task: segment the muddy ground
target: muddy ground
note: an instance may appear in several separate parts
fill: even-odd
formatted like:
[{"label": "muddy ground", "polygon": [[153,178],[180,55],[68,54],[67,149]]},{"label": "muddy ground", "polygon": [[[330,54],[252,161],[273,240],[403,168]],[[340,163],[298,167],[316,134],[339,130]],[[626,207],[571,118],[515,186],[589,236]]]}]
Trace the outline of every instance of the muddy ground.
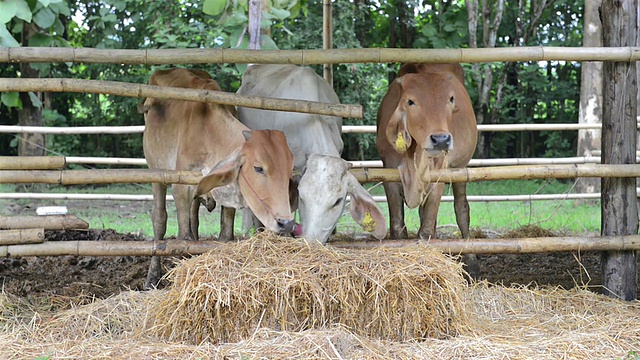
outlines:
[{"label": "muddy ground", "polygon": [[[104,298],[128,289],[141,290],[145,280],[149,261],[148,257],[121,256],[115,257],[92,257],[62,256],[60,257],[28,257],[19,259],[7,258],[0,259],[0,280],[4,291],[20,296],[28,297],[54,295],[73,298],[83,296],[88,300],[94,298]],[[561,286],[568,289],[577,286],[586,286],[599,293],[602,280],[600,265],[600,254],[596,252],[584,253],[525,254],[521,255],[491,255],[479,256],[483,278],[493,283]],[[46,231],[46,241],[83,240],[107,240],[145,241],[143,237],[132,234],[119,234],[111,230],[89,230]],[[4,208],[11,215],[23,214],[25,210],[19,206],[9,207]],[[477,237],[488,236],[477,228],[475,232]],[[165,266],[170,267],[174,259],[165,259]],[[74,209],[82,205],[82,201],[69,207]]]}]

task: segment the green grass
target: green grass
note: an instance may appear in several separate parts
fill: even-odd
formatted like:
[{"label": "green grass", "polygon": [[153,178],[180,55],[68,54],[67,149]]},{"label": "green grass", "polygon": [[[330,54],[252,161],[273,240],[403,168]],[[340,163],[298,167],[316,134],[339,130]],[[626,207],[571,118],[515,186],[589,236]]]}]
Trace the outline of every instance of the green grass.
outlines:
[{"label": "green grass", "polygon": [[[546,200],[545,201],[499,202],[471,202],[471,227],[485,230],[501,232],[527,225],[537,225],[546,229],[571,233],[598,232],[600,228],[600,201]],[[58,205],[67,205],[69,212],[89,222],[91,228],[102,229],[112,229],[122,233],[133,233],[148,236],[153,236],[152,219],[153,202],[147,201],[50,200],[12,200],[0,199],[0,205],[3,209],[19,207],[22,214],[34,213],[37,206]],[[572,191],[572,182],[551,180],[511,180],[505,181],[468,183],[468,195],[502,195],[566,193]],[[33,190],[38,192],[59,193],[151,194],[151,185],[117,185],[104,186],[43,186],[43,190]],[[202,237],[217,235],[219,228],[219,212],[207,213],[203,207],[201,211],[200,232]],[[440,209],[438,223],[440,227],[456,228],[452,202],[442,202]],[[338,232],[350,234],[363,232],[351,218],[347,208],[338,225]],[[410,232],[416,232],[419,226],[419,218],[417,209],[405,209],[407,227]],[[167,236],[177,235],[177,220],[173,203],[169,201]],[[0,185],[0,192],[14,192],[15,185]],[[241,234],[241,215],[237,214],[235,226],[236,233]],[[374,186],[371,192],[375,195],[385,195],[382,186]],[[387,203],[379,203],[380,207],[388,220]],[[452,195],[448,186],[445,191],[445,195]]]}]

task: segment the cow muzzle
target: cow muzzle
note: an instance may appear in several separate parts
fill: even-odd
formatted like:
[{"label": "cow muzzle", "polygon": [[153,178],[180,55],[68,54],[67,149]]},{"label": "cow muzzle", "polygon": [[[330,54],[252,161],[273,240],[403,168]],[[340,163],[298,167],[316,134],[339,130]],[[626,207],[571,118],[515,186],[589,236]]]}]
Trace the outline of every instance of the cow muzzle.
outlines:
[{"label": "cow muzzle", "polygon": [[277,224],[279,233],[288,235],[292,234],[296,225],[296,224],[295,220],[280,219],[276,219]]},{"label": "cow muzzle", "polygon": [[442,151],[447,152],[453,149],[453,143],[452,134],[444,132],[442,133],[437,133],[431,134],[428,138],[428,144],[426,148],[429,151]]}]

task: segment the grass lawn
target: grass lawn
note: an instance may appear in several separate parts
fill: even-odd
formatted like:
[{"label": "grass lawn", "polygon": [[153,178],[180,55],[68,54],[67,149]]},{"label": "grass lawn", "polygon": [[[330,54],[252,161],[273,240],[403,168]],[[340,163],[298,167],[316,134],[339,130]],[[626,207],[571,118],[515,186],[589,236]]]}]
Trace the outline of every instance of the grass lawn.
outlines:
[{"label": "grass lawn", "polygon": [[[544,201],[494,202],[471,202],[471,227],[489,231],[503,232],[526,225],[536,225],[546,229],[571,233],[600,232],[600,202],[596,200],[585,201],[569,200],[542,200]],[[66,205],[71,213],[89,222],[91,228],[112,229],[124,233],[138,233],[147,236],[153,236],[151,216],[153,206],[151,201],[62,200],[26,200],[0,199],[4,214],[34,214],[37,206]],[[571,192],[573,182],[552,180],[510,180],[508,181],[480,182],[468,184],[468,195],[562,194]],[[146,184],[120,185],[106,186],[45,186],[34,192],[55,193],[146,194],[151,194],[151,186]],[[219,216],[217,210],[210,214],[203,207],[201,211],[200,234],[205,237],[217,234],[219,227]],[[442,202],[438,221],[439,227],[457,229],[452,202]],[[351,218],[347,207],[338,226],[338,232],[347,234],[363,232]],[[416,232],[419,226],[419,218],[417,209],[406,209],[406,221],[409,232]],[[168,225],[167,236],[177,235],[177,221],[173,204],[168,201]],[[0,192],[15,192],[15,185],[3,184],[0,188]],[[238,234],[242,232],[241,215],[237,214],[235,227]],[[382,186],[373,186],[372,195],[385,195]],[[378,203],[384,213],[388,215],[386,203]],[[451,195],[450,187],[446,188],[445,195]]]}]

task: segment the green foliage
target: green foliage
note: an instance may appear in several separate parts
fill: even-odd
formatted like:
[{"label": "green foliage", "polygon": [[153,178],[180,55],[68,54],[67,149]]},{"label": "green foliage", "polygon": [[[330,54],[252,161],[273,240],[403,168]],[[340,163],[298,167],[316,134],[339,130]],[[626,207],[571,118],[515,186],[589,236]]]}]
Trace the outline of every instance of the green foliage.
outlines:
[{"label": "green foliage", "polygon": [[[31,22],[39,29],[29,40],[29,46],[65,46],[114,49],[199,48],[247,48],[248,0],[145,1],[141,0],[5,0],[0,2],[0,46],[18,46],[23,24]],[[392,43],[399,47],[430,48],[458,48],[467,46],[469,37],[466,6],[464,1],[413,0],[374,2],[357,0],[333,2],[333,39],[335,48],[387,47]],[[513,64],[492,63],[494,81],[490,102],[498,123],[568,123],[577,121],[580,73],[579,63],[561,62],[521,62]],[[583,2],[579,0],[557,0],[550,3],[534,27],[531,12],[533,1],[507,1],[503,20],[498,31],[497,46],[580,46],[582,39],[582,20]],[[264,9],[262,47],[266,49],[316,49],[322,47],[322,0],[270,0],[268,9]],[[139,99],[103,95],[56,93],[50,95],[49,107],[44,110],[45,123],[52,126],[141,125],[144,117],[136,111]],[[346,125],[374,125],[379,104],[398,64],[334,64],[334,87],[342,103],[363,104],[365,119],[343,119]],[[495,157],[545,156],[574,156],[577,131],[560,132],[502,132],[492,134],[489,155]],[[141,134],[112,136],[82,135],[47,136],[47,147],[64,155],[142,157]],[[65,64],[30,64],[44,77],[63,77],[145,83],[153,70],[170,66],[153,66],[69,63]],[[344,157],[348,159],[378,159],[374,134],[356,135],[343,135],[345,146]],[[212,64],[197,66],[211,73],[225,91],[234,91],[239,87],[243,64]],[[17,111],[22,105],[16,93],[2,93],[0,98],[1,124],[17,123]],[[478,89],[469,64],[464,64],[467,76],[467,87],[474,102],[478,97]],[[7,64],[0,69],[1,76],[19,77],[19,65]],[[12,154],[15,150],[9,147],[10,135],[0,134],[0,154]],[[504,76],[505,80],[502,96],[498,96],[498,83]],[[31,96],[32,103],[42,107],[35,96]],[[520,14],[519,4],[524,4],[524,14]],[[317,72],[321,73],[321,66],[314,66]],[[528,33],[526,43],[522,31]]]}]

